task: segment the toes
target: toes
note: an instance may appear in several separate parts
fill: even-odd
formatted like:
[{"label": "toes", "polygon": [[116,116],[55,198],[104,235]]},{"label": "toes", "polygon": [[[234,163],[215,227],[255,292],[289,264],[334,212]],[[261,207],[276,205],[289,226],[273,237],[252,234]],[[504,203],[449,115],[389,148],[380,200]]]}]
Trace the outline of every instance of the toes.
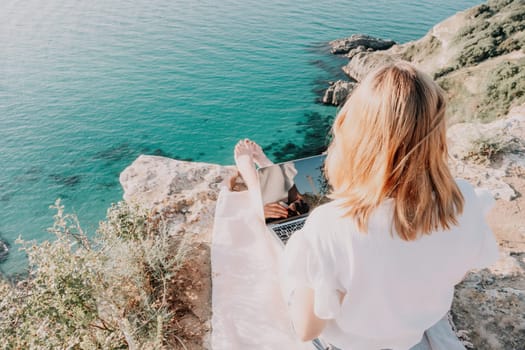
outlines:
[{"label": "toes", "polygon": [[239,148],[245,147],[246,143],[246,141],[244,140],[239,140],[236,145],[235,148],[237,149],[241,149]]},{"label": "toes", "polygon": [[247,138],[238,141],[234,149],[234,156],[238,156],[242,154],[248,153],[252,156],[258,158],[256,157],[260,157],[261,154],[263,154],[262,148],[255,142]]},{"label": "toes", "polygon": [[237,146],[241,146],[246,144],[246,139],[242,139],[238,141],[236,145]]},{"label": "toes", "polygon": [[247,145],[249,149],[253,152],[257,152],[260,147],[257,143],[251,140],[247,139],[246,138]]},{"label": "toes", "polygon": [[234,154],[237,155],[252,153],[250,148],[246,141],[247,140],[240,140],[236,145],[234,149]]}]

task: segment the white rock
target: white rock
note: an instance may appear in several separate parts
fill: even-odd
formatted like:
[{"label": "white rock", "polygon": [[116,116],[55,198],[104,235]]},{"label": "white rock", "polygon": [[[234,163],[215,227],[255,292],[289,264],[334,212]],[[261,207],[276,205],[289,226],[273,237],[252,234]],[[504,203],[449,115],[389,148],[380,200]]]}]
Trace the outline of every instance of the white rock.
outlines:
[{"label": "white rock", "polygon": [[[505,182],[505,177],[516,175],[516,173],[525,174],[525,104],[511,110],[506,118],[485,124],[477,123],[463,123],[452,125],[447,132],[451,168],[456,177],[465,178],[477,186],[488,188],[496,198],[510,201],[518,196],[514,189]],[[495,148],[502,146],[503,148],[498,154],[493,161],[481,162],[483,155],[476,159],[476,152],[480,150],[480,142],[488,145],[492,143]]]},{"label": "white rock", "polygon": [[121,173],[120,181],[124,191],[124,200],[131,203],[135,203],[149,210],[161,211],[169,220],[174,229],[190,231],[200,236],[199,240],[209,242],[216,200],[221,184],[236,172],[234,167],[227,167],[213,164],[181,161],[163,157],[142,155]]}]

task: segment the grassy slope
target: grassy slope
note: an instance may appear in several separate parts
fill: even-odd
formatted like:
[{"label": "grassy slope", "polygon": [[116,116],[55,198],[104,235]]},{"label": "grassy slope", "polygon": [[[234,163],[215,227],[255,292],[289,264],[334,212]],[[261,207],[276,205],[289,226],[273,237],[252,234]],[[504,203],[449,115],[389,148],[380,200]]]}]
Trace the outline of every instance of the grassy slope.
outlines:
[{"label": "grassy slope", "polygon": [[450,102],[449,115],[452,123],[473,120],[490,121],[507,114],[511,107],[525,103],[525,1],[521,0],[515,1],[491,1],[460,13],[437,25],[422,39],[393,48],[392,52],[414,63],[433,76],[448,93]]}]

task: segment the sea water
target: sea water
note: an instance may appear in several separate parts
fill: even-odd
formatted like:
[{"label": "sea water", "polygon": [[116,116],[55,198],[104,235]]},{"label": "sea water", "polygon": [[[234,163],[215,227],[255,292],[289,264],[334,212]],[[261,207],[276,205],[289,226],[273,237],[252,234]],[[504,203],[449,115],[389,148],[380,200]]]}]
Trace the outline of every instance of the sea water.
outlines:
[{"label": "sea water", "polygon": [[282,154],[281,146],[304,143],[304,127],[315,127],[316,119],[335,115],[335,108],[316,103],[328,81],[343,77],[340,68],[346,60],[328,54],[327,41],[362,32],[401,43],[420,38],[435,24],[459,11],[477,4],[478,0],[412,1],[405,0],[385,1],[351,0],[347,1],[219,0],[1,0],[0,11],[0,234],[11,246],[9,259],[0,266],[4,272],[21,271],[26,265],[25,258],[13,241],[20,235],[27,240],[53,239],[44,229],[52,225],[54,212],[48,208],[59,197],[67,210],[77,214],[86,231],[92,234],[111,203],[121,200],[122,190],[118,181],[119,174],[141,154],[154,154],[183,159],[224,164],[233,164],[232,149],[238,138],[249,137],[262,145],[275,158]]}]

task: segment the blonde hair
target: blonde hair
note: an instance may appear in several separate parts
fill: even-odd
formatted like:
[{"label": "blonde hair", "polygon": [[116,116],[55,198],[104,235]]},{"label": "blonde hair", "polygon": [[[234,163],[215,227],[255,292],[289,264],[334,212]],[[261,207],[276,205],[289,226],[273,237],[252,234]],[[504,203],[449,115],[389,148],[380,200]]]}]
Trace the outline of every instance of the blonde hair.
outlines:
[{"label": "blonde hair", "polygon": [[457,216],[463,211],[463,197],[448,168],[447,157],[445,114],[446,102],[442,91],[432,79],[406,62],[399,62],[380,68],[366,77],[354,91],[339,113],[332,127],[333,138],[328,150],[325,172],[332,189],[331,197],[342,199],[347,216],[353,217],[359,230],[366,233],[370,215],[385,199],[392,198],[394,202],[393,223],[397,236],[406,241],[416,240],[421,234],[430,234],[438,229],[449,229],[451,225],[457,225]]}]

